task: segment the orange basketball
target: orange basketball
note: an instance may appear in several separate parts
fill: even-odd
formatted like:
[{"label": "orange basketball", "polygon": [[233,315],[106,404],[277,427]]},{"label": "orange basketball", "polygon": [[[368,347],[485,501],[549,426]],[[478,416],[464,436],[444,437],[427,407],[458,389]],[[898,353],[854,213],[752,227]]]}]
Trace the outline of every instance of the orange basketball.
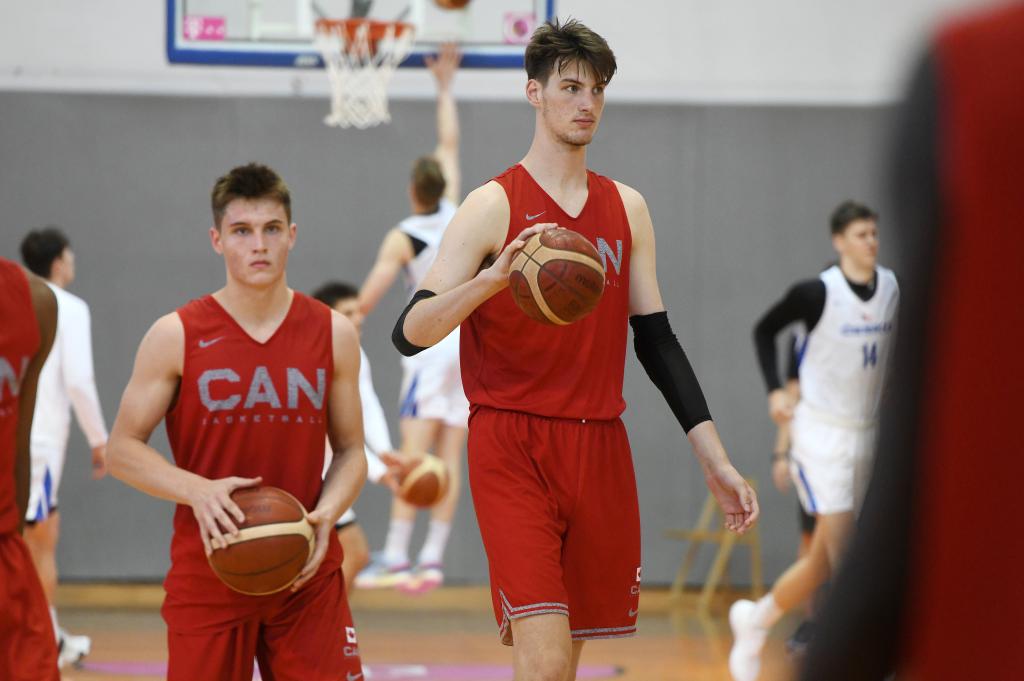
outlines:
[{"label": "orange basketball", "polygon": [[447,467],[442,460],[429,454],[425,454],[415,462],[410,465],[399,483],[398,495],[404,501],[415,506],[426,508],[436,505],[444,498],[447,492],[449,479]]},{"label": "orange basketball", "polygon": [[461,9],[465,7],[469,4],[470,0],[435,0],[435,4],[439,7],[446,10]]},{"label": "orange basketball", "polygon": [[605,271],[596,248],[583,235],[571,230],[558,228],[546,230],[531,237],[512,261],[509,276],[509,285],[514,300],[528,316],[540,322],[565,326],[588,315],[599,303],[605,284]]},{"label": "orange basketball", "polygon": [[245,521],[237,525],[240,531],[239,536],[233,539],[228,547],[214,550],[209,557],[211,568],[224,583],[235,591],[251,595],[267,595],[283,590],[295,581],[313,549],[314,535],[312,526],[306,519],[306,511],[298,500],[286,491],[274,487],[263,486],[235,490],[231,496],[245,516]]}]

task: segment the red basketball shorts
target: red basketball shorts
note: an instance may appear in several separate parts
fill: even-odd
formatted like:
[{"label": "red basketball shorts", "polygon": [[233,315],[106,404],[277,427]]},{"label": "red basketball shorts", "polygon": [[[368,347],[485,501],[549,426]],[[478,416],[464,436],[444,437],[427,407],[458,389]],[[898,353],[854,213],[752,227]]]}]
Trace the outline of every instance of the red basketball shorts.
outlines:
[{"label": "red basketball shorts", "polygon": [[59,681],[56,638],[46,598],[27,547],[19,534],[13,532],[0,535],[0,679],[7,681]]},{"label": "red basketball shorts", "polygon": [[532,615],[555,614],[568,616],[573,640],[632,636],[636,630],[641,568],[640,525],[635,478],[627,436],[621,420],[587,421],[548,418],[482,407],[474,410],[469,427],[469,475],[474,504],[489,564],[493,605],[502,643],[512,645],[511,621]]},{"label": "red basketball shorts", "polygon": [[363,681],[357,639],[346,597],[341,570],[335,570],[316,578],[294,594],[267,596],[269,606],[256,617],[246,619],[227,628],[205,632],[168,629],[169,664],[168,681],[252,681],[254,658],[258,661],[262,679],[269,681]]}]

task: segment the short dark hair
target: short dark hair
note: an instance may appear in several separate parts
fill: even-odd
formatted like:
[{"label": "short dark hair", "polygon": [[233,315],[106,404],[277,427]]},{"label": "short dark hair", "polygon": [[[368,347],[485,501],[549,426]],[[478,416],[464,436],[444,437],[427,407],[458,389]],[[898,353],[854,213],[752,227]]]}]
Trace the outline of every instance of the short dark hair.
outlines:
[{"label": "short dark hair", "polygon": [[312,297],[328,306],[332,308],[340,301],[354,298],[358,298],[359,292],[355,286],[347,282],[335,281],[330,281],[323,284],[313,292]]},{"label": "short dark hair", "polygon": [[417,200],[426,207],[433,207],[437,205],[444,194],[446,182],[440,163],[434,158],[430,156],[419,157],[414,163],[411,175],[414,194]]},{"label": "short dark hair", "polygon": [[51,273],[53,262],[59,258],[70,245],[68,238],[58,227],[51,225],[38,230],[32,230],[23,238],[20,247],[23,262],[29,270],[38,276],[48,278]]},{"label": "short dark hair", "polygon": [[615,55],[604,38],[577,20],[571,18],[562,23],[557,20],[545,22],[535,30],[525,52],[525,67],[528,78],[537,80],[545,85],[554,68],[561,74],[564,68],[574,63],[584,63],[599,82],[609,83],[617,68]]},{"label": "short dark hair", "polygon": [[838,205],[833,212],[830,219],[830,227],[832,236],[842,234],[851,223],[860,220],[878,220],[878,213],[866,205],[852,200],[847,200]]},{"label": "short dark hair", "polygon": [[211,195],[212,212],[215,226],[219,229],[228,204],[235,199],[257,199],[268,198],[278,201],[284,208],[288,221],[291,222],[291,197],[289,188],[277,172],[264,164],[250,163],[233,168],[227,173],[216,180]]}]

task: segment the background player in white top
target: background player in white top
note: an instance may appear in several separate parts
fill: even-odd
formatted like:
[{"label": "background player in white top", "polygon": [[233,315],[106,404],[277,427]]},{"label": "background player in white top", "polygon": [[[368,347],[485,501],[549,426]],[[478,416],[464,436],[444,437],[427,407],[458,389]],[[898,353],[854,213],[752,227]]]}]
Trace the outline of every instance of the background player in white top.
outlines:
[{"label": "background player in white top", "polygon": [[[818,517],[809,551],[777,580],[771,592],[756,603],[746,600],[736,601],[729,612],[735,640],[728,664],[735,681],[755,681],[760,670],[760,653],[769,629],[784,613],[804,602],[835,571],[853,524],[857,477],[870,465],[878,407],[900,294],[894,273],[877,265],[878,239],[877,214],[866,206],[848,200],[836,208],[831,219],[832,240],[840,263],[823,271],[818,278],[798,283],[755,326],[757,353],[769,392],[770,415],[778,423],[792,421],[791,475],[806,511]],[[774,343],[776,334],[792,323],[803,323],[806,332],[799,356],[800,399],[796,404],[779,381]]]},{"label": "background player in white top", "polygon": [[[386,485],[393,491],[398,490],[394,471],[388,464],[397,464],[383,408],[374,388],[370,364],[365,352],[360,347],[361,359],[359,377],[359,391],[363,417],[364,447],[367,459],[367,479],[372,482]],[[335,523],[336,531],[344,553],[342,567],[347,592],[351,593],[355,576],[369,563],[370,557],[367,539],[357,520],[353,509],[349,508]],[[327,282],[318,288],[312,296],[348,318],[361,335],[364,316],[360,310],[358,289],[346,282]],[[325,471],[332,454],[328,448],[325,458]]]},{"label": "background player in white top", "polygon": [[[442,561],[461,487],[462,453],[466,439],[469,407],[462,385],[459,361],[459,335],[458,328],[443,341],[417,357],[403,359],[403,382],[401,394],[401,451],[407,455],[431,451],[446,462],[450,477],[447,497],[432,509],[430,525],[414,571],[410,571],[409,548],[416,508],[395,497],[385,547],[378,561],[357,578],[357,585],[364,588],[397,587],[404,590],[420,592],[434,588],[443,582]],[[384,239],[375,262],[360,291],[360,304],[364,315],[372,311],[400,274],[404,272],[410,297],[434,261],[443,233],[455,212],[460,193],[459,130],[456,105],[450,89],[461,58],[455,44],[445,44],[436,59],[426,59],[438,88],[437,107],[438,144],[433,154],[415,161],[408,193],[413,214],[391,230]]]},{"label": "background player in white top", "polygon": [[31,482],[25,539],[33,558],[50,606],[59,648],[61,666],[77,661],[89,652],[91,642],[87,636],[70,636],[57,625],[54,601],[57,579],[56,550],[59,534],[58,491],[65,461],[72,409],[91,449],[93,478],[102,478],[106,474],[105,451],[108,434],[103,418],[94,377],[91,337],[90,309],[84,300],[64,290],[75,279],[75,257],[67,237],[55,226],[29,232],[20,244],[23,262],[35,274],[45,279],[57,298],[58,308],[57,331],[53,346],[40,374],[31,437]]}]

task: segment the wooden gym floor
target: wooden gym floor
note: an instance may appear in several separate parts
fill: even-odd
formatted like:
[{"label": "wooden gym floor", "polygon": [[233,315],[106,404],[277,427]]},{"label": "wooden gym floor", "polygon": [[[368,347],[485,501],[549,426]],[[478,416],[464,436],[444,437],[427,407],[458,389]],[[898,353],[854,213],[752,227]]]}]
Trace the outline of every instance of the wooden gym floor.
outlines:
[{"label": "wooden gym floor", "polygon": [[[425,596],[411,597],[391,591],[356,591],[351,600],[364,665],[369,666],[368,681],[511,681],[511,652],[497,641],[488,590],[480,587],[447,587]],[[724,616],[730,601],[745,594],[725,594],[714,602],[710,617],[699,617],[695,611],[696,593],[686,593],[680,601],[671,600],[666,589],[643,592],[638,636],[631,638],[587,642],[584,651],[579,679],[614,679],[618,681],[730,681],[726,662],[732,639]],[[117,585],[61,585],[58,596],[62,626],[74,633],[92,636],[93,648],[84,668],[64,670],[64,681],[116,681],[161,679],[166,661],[165,629],[158,610],[163,594],[159,586]],[[767,646],[761,681],[781,681],[791,678],[793,668],[782,643],[797,625],[797,617],[780,622]]]}]

